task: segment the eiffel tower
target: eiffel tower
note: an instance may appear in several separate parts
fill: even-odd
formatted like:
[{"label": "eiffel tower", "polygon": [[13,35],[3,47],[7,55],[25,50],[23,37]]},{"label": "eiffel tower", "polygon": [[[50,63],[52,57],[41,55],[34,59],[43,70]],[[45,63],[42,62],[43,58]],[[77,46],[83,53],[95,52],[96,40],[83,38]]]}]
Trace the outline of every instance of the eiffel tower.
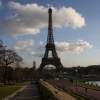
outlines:
[{"label": "eiffel tower", "polygon": [[[48,11],[49,15],[48,24],[48,32],[47,39],[47,43],[45,47],[45,53],[43,59],[42,57],[42,61],[38,70],[41,71],[42,71],[43,68],[47,65],[51,65],[55,66],[58,72],[62,71],[63,67],[62,63],[60,62],[60,58],[58,58],[58,57],[55,46],[54,41],[53,34],[52,21],[52,11],[51,6]],[[49,52],[51,52],[52,56],[53,57],[47,57],[49,56]]]}]

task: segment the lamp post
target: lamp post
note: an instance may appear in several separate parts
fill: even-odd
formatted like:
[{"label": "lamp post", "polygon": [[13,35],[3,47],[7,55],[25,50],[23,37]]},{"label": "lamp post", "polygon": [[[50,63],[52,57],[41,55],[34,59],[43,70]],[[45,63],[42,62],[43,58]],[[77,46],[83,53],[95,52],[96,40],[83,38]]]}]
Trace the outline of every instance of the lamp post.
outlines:
[{"label": "lamp post", "polygon": [[75,70],[76,74],[76,93],[77,91],[77,84],[78,86],[77,81],[77,71],[79,70]]}]

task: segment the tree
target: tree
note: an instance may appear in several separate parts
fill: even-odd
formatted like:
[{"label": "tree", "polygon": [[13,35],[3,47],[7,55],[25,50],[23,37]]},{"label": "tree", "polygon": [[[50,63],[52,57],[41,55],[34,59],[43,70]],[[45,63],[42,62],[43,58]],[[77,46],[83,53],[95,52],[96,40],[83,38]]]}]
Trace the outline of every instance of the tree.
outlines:
[{"label": "tree", "polygon": [[20,64],[22,61],[22,57],[19,56],[15,51],[10,49],[6,49],[6,46],[3,45],[3,41],[1,39],[0,41],[0,67],[4,67],[5,71],[4,72],[4,83],[6,83],[7,79],[7,68],[8,66],[12,67],[16,67],[17,65],[17,67],[21,65]]},{"label": "tree", "polygon": [[8,49],[9,50],[4,50],[4,54],[3,52],[2,57],[3,64],[5,67],[4,80],[4,85],[6,83],[7,79],[7,67],[10,66],[15,66],[13,67],[21,65],[20,64],[21,61],[22,63],[22,57],[19,56],[15,51]]},{"label": "tree", "polygon": [[23,69],[24,74],[26,79],[28,79],[30,76],[30,68],[27,67]]},{"label": "tree", "polygon": [[25,75],[23,71],[23,68],[19,67],[16,67],[13,72],[13,77],[16,82],[21,80],[25,78]]},{"label": "tree", "polygon": [[4,47],[3,42],[4,41],[0,40],[0,65],[1,67],[3,63],[2,58],[2,54],[3,56],[5,49],[5,45]]},{"label": "tree", "polygon": [[5,71],[4,66],[0,66],[0,79],[3,78],[4,72]]},{"label": "tree", "polygon": [[14,80],[13,77],[13,71],[14,69],[12,67],[8,66],[7,71],[7,78],[9,81],[13,81]]}]

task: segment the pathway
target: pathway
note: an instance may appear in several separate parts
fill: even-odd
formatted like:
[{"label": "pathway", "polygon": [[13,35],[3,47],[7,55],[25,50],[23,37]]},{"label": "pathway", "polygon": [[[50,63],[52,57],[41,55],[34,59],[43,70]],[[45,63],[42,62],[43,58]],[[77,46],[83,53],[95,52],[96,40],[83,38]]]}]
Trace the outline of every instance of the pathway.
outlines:
[{"label": "pathway", "polygon": [[13,97],[10,99],[7,100],[41,100],[40,97],[40,93],[39,88],[37,84],[31,84],[29,85],[25,88],[25,89],[18,93]]}]

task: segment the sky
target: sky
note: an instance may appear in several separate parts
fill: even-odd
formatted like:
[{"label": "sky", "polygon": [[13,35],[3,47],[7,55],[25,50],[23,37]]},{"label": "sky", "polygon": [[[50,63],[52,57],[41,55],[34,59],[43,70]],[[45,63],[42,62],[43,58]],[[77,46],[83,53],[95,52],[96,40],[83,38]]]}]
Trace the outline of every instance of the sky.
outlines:
[{"label": "sky", "polygon": [[52,12],[53,26],[53,30],[54,40],[56,46],[56,50],[59,58],[64,67],[83,66],[93,65],[97,65],[100,64],[100,12],[100,0],[0,0],[0,38],[3,42],[6,47],[7,45],[7,49],[12,49],[16,51],[23,59],[23,67],[32,67],[33,61],[36,61],[36,65],[37,69],[40,66],[42,57],[44,56],[45,50],[45,46],[47,41],[48,27],[48,10],[51,4]]}]

